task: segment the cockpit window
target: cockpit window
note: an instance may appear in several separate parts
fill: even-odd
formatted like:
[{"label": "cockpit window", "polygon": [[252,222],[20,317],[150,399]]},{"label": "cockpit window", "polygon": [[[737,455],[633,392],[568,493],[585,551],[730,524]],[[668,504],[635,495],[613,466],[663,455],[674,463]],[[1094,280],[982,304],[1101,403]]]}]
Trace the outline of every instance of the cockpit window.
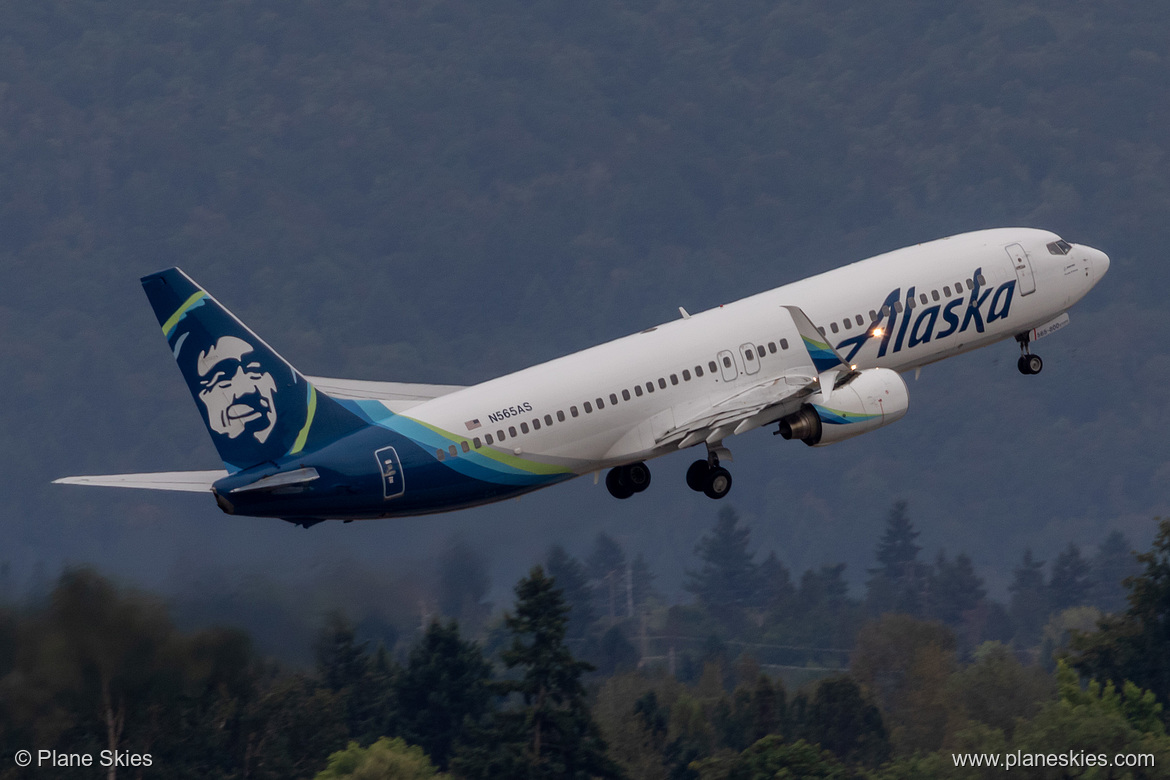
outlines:
[{"label": "cockpit window", "polygon": [[1067,242],[1063,240],[1060,240],[1047,244],[1047,248],[1052,255],[1067,255],[1071,250],[1071,245]]}]

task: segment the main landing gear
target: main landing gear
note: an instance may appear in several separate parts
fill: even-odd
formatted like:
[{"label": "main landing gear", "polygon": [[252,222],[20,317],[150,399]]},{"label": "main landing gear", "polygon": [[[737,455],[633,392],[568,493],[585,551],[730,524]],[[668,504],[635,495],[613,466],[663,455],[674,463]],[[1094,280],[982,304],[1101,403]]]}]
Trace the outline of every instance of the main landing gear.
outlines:
[{"label": "main landing gear", "polygon": [[721,499],[729,493],[732,483],[732,478],[729,472],[720,466],[718,456],[713,450],[709,450],[708,459],[695,461],[688,469],[686,476],[687,485],[693,490],[703,493],[713,499]]},{"label": "main landing gear", "polygon": [[1025,332],[1016,336],[1016,339],[1020,346],[1021,354],[1017,363],[1018,370],[1023,374],[1028,375],[1032,375],[1040,373],[1043,367],[1043,361],[1039,356],[1031,353],[1029,345],[1030,341],[1030,332]]},{"label": "main landing gear", "polygon": [[632,464],[616,467],[610,470],[606,477],[606,487],[613,496],[619,499],[626,499],[645,490],[651,482],[651,473],[644,462],[637,462]]}]

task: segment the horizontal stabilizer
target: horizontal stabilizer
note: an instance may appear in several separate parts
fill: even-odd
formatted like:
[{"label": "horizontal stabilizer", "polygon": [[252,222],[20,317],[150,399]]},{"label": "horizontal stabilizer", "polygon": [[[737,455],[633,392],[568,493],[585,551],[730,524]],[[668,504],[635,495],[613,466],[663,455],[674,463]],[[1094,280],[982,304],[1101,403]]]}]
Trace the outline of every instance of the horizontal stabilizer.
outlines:
[{"label": "horizontal stabilizer", "polygon": [[398,413],[431,399],[463,389],[465,386],[344,379],[311,376],[306,378],[316,387],[336,399],[355,400],[375,400],[384,402],[393,411]]},{"label": "horizontal stabilizer", "polygon": [[188,492],[210,492],[214,482],[228,475],[226,470],[212,470],[208,471],[189,471],[66,477],[54,480],[54,484],[64,484],[132,488]]}]

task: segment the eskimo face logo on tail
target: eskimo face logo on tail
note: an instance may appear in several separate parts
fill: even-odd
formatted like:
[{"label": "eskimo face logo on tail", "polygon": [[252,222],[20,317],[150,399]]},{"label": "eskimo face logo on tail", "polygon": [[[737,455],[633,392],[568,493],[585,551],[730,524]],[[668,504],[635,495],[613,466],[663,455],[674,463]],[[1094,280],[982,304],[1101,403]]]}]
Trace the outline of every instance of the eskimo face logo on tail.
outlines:
[{"label": "eskimo face logo on tail", "polygon": [[232,336],[224,336],[206,350],[199,353],[196,362],[196,370],[199,380],[198,398],[206,408],[208,424],[212,431],[235,439],[247,432],[259,443],[265,443],[277,423],[275,398],[277,387],[271,373],[263,369],[259,362],[251,357],[255,348],[242,339]]}]

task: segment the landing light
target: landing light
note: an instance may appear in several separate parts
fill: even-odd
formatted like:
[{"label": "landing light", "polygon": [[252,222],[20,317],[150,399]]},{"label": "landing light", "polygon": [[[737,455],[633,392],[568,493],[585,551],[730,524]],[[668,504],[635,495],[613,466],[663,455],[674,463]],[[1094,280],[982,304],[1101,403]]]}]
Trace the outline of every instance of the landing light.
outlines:
[{"label": "landing light", "polygon": [[857,370],[857,366],[858,365],[854,364],[850,366],[851,371],[852,370]]},{"label": "landing light", "polygon": [[882,328],[878,327],[873,329],[872,335],[875,337],[881,337],[884,332]]}]

